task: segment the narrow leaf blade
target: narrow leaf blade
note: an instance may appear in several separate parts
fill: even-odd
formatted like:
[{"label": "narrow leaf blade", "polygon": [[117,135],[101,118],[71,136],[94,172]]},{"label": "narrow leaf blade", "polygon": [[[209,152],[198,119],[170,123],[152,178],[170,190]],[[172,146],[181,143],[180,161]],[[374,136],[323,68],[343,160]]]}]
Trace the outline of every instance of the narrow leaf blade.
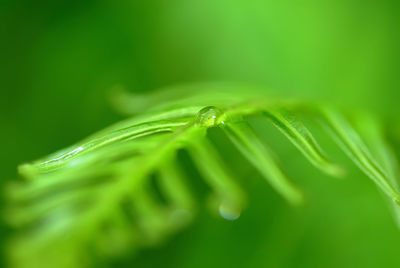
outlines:
[{"label": "narrow leaf blade", "polygon": [[[363,134],[363,137],[374,155],[379,163],[386,172],[389,180],[397,191],[399,191],[400,181],[399,175],[398,162],[393,151],[391,149],[384,137],[383,130],[381,126],[373,116],[369,115],[368,116],[359,114],[357,115],[356,126],[358,131]],[[395,202],[390,202],[390,207],[392,211],[398,226],[400,227],[400,206]]]},{"label": "narrow leaf blade", "polygon": [[400,203],[400,195],[391,182],[387,172],[383,170],[371,153],[358,134],[344,116],[337,111],[329,108],[325,108],[321,110],[325,120],[324,121],[329,131],[336,141],[353,161],[367,176],[371,178],[384,193],[396,203]]},{"label": "narrow leaf blade", "polygon": [[342,168],[332,162],[325,154],[313,136],[307,128],[297,119],[291,114],[287,111],[282,111],[270,110],[263,113],[281,133],[285,135],[294,146],[298,148],[303,155],[316,167],[322,171],[330,175],[337,176],[342,176],[343,172]]},{"label": "narrow leaf blade", "polygon": [[273,158],[268,150],[256,135],[246,122],[237,122],[228,124],[224,129],[226,134],[243,155],[255,166],[273,187],[277,191],[286,199],[291,203],[296,205],[301,203],[303,199],[302,193],[289,181]]},{"label": "narrow leaf blade", "polygon": [[244,193],[240,187],[234,180],[228,168],[227,168],[215,149],[207,138],[203,138],[203,139],[191,142],[189,149],[189,152],[192,158],[206,182],[216,193],[221,202],[219,207],[221,216],[225,217],[224,213],[227,215],[228,219],[238,217],[244,205],[245,201]]}]

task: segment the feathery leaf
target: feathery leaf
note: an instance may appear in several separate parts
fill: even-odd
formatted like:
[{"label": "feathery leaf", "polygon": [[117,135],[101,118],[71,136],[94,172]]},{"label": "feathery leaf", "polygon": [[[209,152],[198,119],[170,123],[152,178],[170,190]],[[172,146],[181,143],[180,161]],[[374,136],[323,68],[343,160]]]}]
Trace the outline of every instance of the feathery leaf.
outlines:
[{"label": "feathery leaf", "polygon": [[[264,144],[246,122],[245,115],[264,114],[302,153],[316,167],[329,174],[339,175],[341,170],[326,157],[310,132],[301,122],[281,109],[293,108],[295,101],[271,99],[251,90],[229,92],[210,86],[210,90],[190,92],[186,91],[182,99],[179,94],[169,93],[140,97],[146,105],[140,108],[141,113],[134,117],[116,124],[91,136],[77,144],[40,160],[20,166],[19,171],[23,180],[10,185],[7,193],[9,204],[5,218],[16,230],[16,234],[8,246],[9,256],[14,267],[88,267],[95,259],[106,256],[112,258],[142,247],[151,246],[162,241],[188,223],[194,217],[196,205],[189,190],[184,184],[185,175],[179,168],[175,155],[178,150],[187,150],[204,181],[210,187],[217,199],[219,212],[223,218],[230,220],[237,219],[245,206],[245,193],[232,175],[229,167],[207,136],[207,128],[221,127],[226,135],[255,168],[262,174],[275,190],[291,203],[298,204],[303,198],[302,194],[286,177]],[[389,150],[379,153],[385,157],[382,167],[371,155],[370,150],[343,116],[328,109],[324,109],[315,116],[325,115],[323,120],[353,161],[393,200],[398,203],[400,196],[394,176],[390,171],[394,168],[394,159],[388,154]],[[149,181],[154,175],[161,194],[167,203],[160,202]],[[370,135],[374,147],[384,151],[383,140],[380,135]],[[303,103],[306,107],[313,108],[311,104]],[[159,105],[146,107],[154,102]],[[394,209],[400,211],[396,203]]]}]

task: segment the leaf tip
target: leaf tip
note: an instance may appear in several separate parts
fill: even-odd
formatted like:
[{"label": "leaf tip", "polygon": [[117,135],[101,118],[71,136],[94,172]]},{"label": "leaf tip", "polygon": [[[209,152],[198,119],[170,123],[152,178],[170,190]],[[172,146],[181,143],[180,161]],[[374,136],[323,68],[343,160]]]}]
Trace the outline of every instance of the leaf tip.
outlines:
[{"label": "leaf tip", "polygon": [[327,174],[339,179],[344,179],[347,173],[346,168],[345,170],[342,166],[335,164],[332,163],[327,166],[326,166],[324,170]]},{"label": "leaf tip", "polygon": [[27,164],[22,164],[18,166],[18,173],[25,179],[30,180],[35,177],[38,173],[37,167],[36,169],[35,166],[31,164],[25,163]]},{"label": "leaf tip", "polygon": [[394,196],[393,201],[396,205],[400,206],[400,196],[396,197],[395,198]]}]

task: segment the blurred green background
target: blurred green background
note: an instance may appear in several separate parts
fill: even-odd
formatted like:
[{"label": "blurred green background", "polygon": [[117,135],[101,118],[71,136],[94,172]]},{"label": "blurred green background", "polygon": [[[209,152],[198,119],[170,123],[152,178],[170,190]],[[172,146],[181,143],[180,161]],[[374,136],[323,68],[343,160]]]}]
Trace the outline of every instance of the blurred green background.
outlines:
[{"label": "blurred green background", "polygon": [[[307,1],[225,0],[88,1],[38,1],[2,0],[0,4],[0,64],[1,153],[2,187],[8,180],[16,177],[16,167],[19,163],[35,159],[71,144],[124,117],[114,112],[108,100],[109,91],[119,86],[133,92],[143,92],[177,84],[212,81],[238,82],[264,86],[274,94],[332,101],[349,108],[366,108],[387,118],[396,118],[399,111],[398,75],[400,68],[400,2],[387,0],[363,1],[350,0]],[[229,156],[230,144],[221,145],[226,157],[239,166],[237,172],[248,177],[249,206],[238,221],[228,222],[202,211],[194,224],[160,247],[144,250],[134,256],[111,264],[123,266],[148,267],[398,267],[400,252],[400,233],[374,185],[358,171],[322,136],[323,143],[338,160],[348,164],[347,180],[335,181],[314,170],[275,130],[266,127],[258,130],[266,133],[285,164],[287,171],[308,194],[308,203],[301,209],[290,208],[253,170],[241,164],[240,158]]]}]

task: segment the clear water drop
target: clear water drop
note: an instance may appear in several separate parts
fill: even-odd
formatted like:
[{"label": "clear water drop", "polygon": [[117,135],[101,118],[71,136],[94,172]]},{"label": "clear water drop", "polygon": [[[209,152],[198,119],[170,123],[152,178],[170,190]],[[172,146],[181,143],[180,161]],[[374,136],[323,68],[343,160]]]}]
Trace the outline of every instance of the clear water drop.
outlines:
[{"label": "clear water drop", "polygon": [[220,109],[214,106],[209,106],[200,110],[197,116],[197,124],[204,127],[211,127],[216,126],[220,124],[224,124],[226,119],[226,116],[224,112]]},{"label": "clear water drop", "polygon": [[227,220],[231,221],[235,220],[239,218],[241,214],[241,208],[237,207],[238,206],[233,206],[230,204],[226,202],[222,202],[219,207],[219,213],[221,217]]}]

